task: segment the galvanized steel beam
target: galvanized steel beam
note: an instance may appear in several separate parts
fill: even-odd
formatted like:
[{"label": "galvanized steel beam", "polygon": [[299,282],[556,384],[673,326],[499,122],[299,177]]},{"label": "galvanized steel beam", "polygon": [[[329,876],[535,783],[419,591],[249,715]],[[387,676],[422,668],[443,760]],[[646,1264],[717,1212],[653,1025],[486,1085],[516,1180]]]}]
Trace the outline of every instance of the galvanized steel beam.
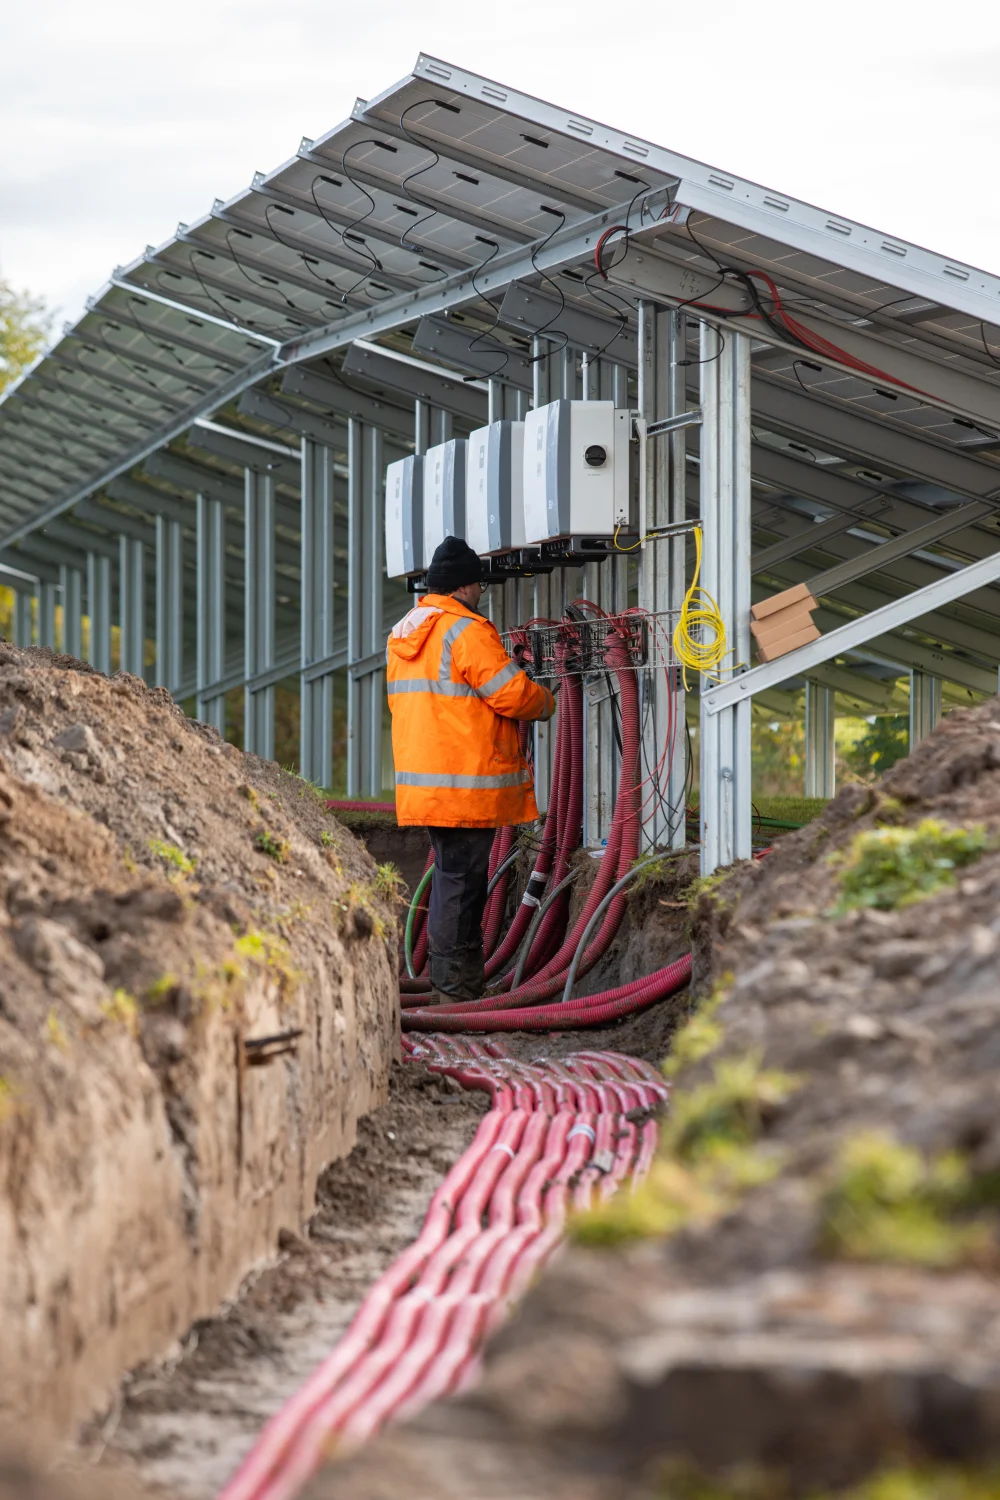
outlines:
[{"label": "galvanized steel beam", "polygon": [[253,687],[252,679],[273,668],[275,651],[275,509],[274,478],[269,474],[247,468],[245,472],[245,618],[244,635],[246,684],[245,689],[244,750],[273,760],[275,688],[273,684],[260,688]]},{"label": "galvanized steel beam", "polygon": [[940,678],[914,669],[910,674],[909,747],[911,751],[932,733],[942,717],[942,682]]},{"label": "galvanized steel beam", "polygon": [[[722,668],[731,671],[750,661],[750,420],[750,342],[747,336],[727,329],[724,334],[708,323],[701,324],[701,516],[704,544],[702,587],[717,602],[729,647]],[[708,712],[709,695],[703,691],[700,701],[700,806],[702,874],[707,875],[737,859],[752,856],[751,718],[749,700],[733,699],[722,712]]]},{"label": "galvanized steel beam", "polygon": [[119,601],[120,669],[143,678],[145,671],[145,549],[143,544],[126,535],[121,535],[119,545]]},{"label": "galvanized steel beam", "polygon": [[198,493],[196,501],[196,717],[212,725],[223,735],[225,731],[225,696],[216,688],[225,670],[226,575],[225,570],[225,517],[222,500]]},{"label": "galvanized steel beam", "polygon": [[300,773],[307,779],[327,788],[333,785],[333,731],[334,683],[332,671],[317,677],[306,676],[310,666],[333,655],[335,647],[334,468],[332,450],[304,436],[301,454],[301,663],[300,690]]},{"label": "galvanized steel beam", "polygon": [[82,659],[82,624],[84,609],[84,575],[81,568],[63,566],[60,570],[60,581],[63,611],[62,652],[77,659]]},{"label": "galvanized steel beam", "polygon": [[112,563],[110,557],[90,550],[86,556],[87,596],[87,613],[89,620],[89,636],[87,660],[98,671],[109,674],[111,670]]},{"label": "galvanized steel beam", "polygon": [[183,674],[184,572],[183,539],[182,529],[179,522],[159,513],[156,518],[156,649],[155,682],[173,694],[177,693]]},{"label": "galvanized steel beam", "polygon": [[806,681],[805,702],[805,796],[813,798],[832,798],[835,790],[835,715],[834,692],[832,688],[812,679]]}]

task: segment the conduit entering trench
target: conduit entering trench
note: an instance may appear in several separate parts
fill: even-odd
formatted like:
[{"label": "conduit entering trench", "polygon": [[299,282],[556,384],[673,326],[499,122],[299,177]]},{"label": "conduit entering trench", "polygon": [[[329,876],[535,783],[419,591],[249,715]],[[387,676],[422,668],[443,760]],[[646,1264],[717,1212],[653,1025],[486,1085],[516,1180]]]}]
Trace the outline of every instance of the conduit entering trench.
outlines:
[{"label": "conduit entering trench", "polygon": [[489,1091],[492,1103],[471,1144],[435,1193],[418,1239],[372,1288],[344,1338],[308,1381],[264,1429],[244,1463],[218,1500],[291,1500],[332,1452],[364,1442],[389,1420],[411,1417],[432,1401],[465,1388],[475,1377],[480,1347],[558,1245],[569,1209],[582,1210],[614,1193],[629,1177],[633,1186],[646,1174],[657,1144],[658,1126],[652,1113],[666,1102],[667,1085],[650,1065],[616,1053],[585,1051],[529,1064],[509,1056],[501,1042],[433,1035],[403,1041],[407,1055],[471,1088]]},{"label": "conduit entering trench", "polygon": [[[489,1090],[492,1103],[471,1144],[436,1191],[419,1237],[372,1288],[342,1341],[272,1420],[218,1500],[291,1500],[332,1452],[366,1441],[388,1421],[412,1416],[433,1400],[465,1388],[475,1376],[480,1347],[557,1246],[570,1208],[581,1210],[646,1175],[659,1131],[652,1113],[666,1102],[667,1086],[651,1066],[622,1054],[587,1051],[525,1063],[509,1055],[500,1040],[476,1041],[472,1032],[551,1031],[599,1025],[634,1014],[683,987],[691,975],[690,955],[631,983],[582,999],[550,1003],[605,955],[621,924],[627,897],[617,886],[635,865],[645,813],[662,798],[660,779],[672,756],[677,727],[673,711],[660,762],[641,780],[641,709],[627,626],[609,628],[603,659],[617,679],[621,719],[621,775],[610,833],[596,879],[574,924],[569,926],[569,867],[583,835],[583,685],[574,660],[574,620],[564,620],[555,665],[562,693],[554,751],[551,802],[529,882],[505,937],[500,935],[517,832],[499,829],[490,860],[492,890],[484,918],[484,953],[490,993],[478,1000],[428,1006],[426,906],[415,896],[401,959],[404,1053],[469,1088]],[[534,923],[545,890],[565,890]]]}]

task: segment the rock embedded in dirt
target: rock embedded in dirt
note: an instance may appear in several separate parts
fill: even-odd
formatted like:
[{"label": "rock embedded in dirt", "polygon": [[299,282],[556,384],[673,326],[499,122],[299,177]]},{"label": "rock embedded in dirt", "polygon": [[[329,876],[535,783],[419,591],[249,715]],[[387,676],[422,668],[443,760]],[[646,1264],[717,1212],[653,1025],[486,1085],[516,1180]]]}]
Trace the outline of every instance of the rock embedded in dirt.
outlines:
[{"label": "rock embedded in dirt", "polygon": [[222,742],[215,731],[186,719],[166,693],[124,673],[110,679],[53,652],[0,646],[0,1315],[0,1429],[25,1423],[60,1437],[109,1402],[125,1370],[166,1350],[199,1318],[212,1314],[254,1264],[274,1252],[280,1229],[298,1230],[313,1210],[315,1181],[326,1164],[352,1149],[358,1119],[386,1098],[389,1066],[397,1051],[396,912],[380,895],[373,861],[302,780]]}]

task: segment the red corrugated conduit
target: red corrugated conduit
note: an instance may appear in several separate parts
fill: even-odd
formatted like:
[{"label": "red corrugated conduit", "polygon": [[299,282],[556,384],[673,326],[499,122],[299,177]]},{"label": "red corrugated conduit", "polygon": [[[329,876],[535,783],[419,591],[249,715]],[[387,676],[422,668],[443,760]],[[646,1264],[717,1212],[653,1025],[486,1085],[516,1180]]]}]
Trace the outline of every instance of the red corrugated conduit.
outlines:
[{"label": "red corrugated conduit", "polygon": [[467,1087],[488,1090],[492,1105],[472,1143],[435,1193],[418,1239],[375,1284],[338,1347],[265,1427],[241,1468],[221,1493],[220,1500],[292,1500],[331,1452],[365,1441],[390,1419],[410,1417],[433,1399],[463,1389],[475,1376],[481,1343],[521,1295],[559,1241],[570,1208],[580,1211],[617,1190],[630,1175],[637,1182],[650,1164],[658,1131],[653,1115],[636,1123],[636,1111],[660,1109],[666,1098],[666,1085],[653,1069],[635,1059],[591,1051],[527,1064],[508,1056],[498,1042],[434,1035],[403,1039],[405,1053]]}]

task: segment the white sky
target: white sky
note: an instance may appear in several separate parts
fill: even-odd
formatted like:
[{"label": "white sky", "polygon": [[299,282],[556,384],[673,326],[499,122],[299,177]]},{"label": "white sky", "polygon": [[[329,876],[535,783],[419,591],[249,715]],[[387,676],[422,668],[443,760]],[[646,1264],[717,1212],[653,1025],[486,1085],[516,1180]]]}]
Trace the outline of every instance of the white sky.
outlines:
[{"label": "white sky", "polygon": [[154,6],[139,0],[3,0],[0,16],[0,272],[74,318],[112,270],[248,184],[255,169],[268,170],[294,154],[302,135],[316,137],[347,116],[356,95],[373,96],[407,73],[421,50],[985,269],[1000,272],[1000,4],[987,0],[762,0],[647,1],[643,5],[568,0],[362,0],[171,0]]}]

